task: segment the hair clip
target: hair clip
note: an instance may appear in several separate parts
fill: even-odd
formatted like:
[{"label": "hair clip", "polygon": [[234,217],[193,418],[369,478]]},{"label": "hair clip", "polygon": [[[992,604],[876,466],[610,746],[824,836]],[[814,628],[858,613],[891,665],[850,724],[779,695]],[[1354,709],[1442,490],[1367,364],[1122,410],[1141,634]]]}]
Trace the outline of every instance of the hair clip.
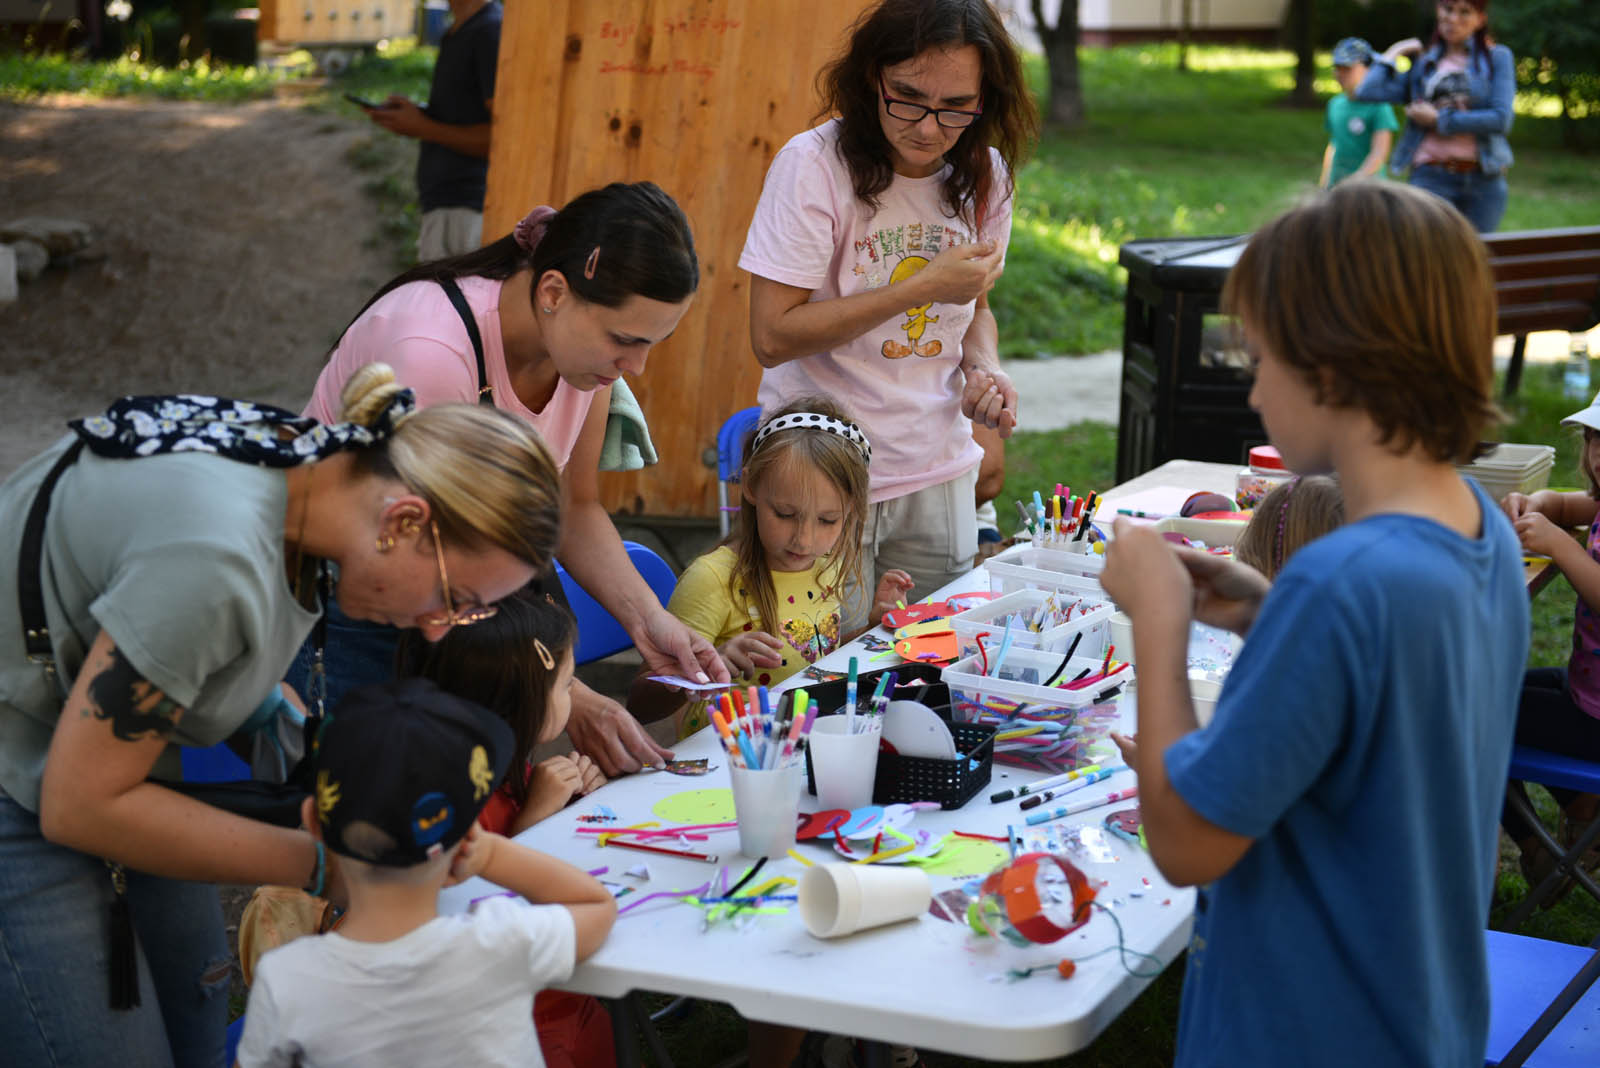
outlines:
[{"label": "hair clip", "polygon": [[585,262],[584,269],[584,277],[588,280],[593,280],[596,272],[598,259],[600,252],[600,247],[596,245],[589,255]]},{"label": "hair clip", "polygon": [[535,639],[533,645],[543,665],[546,670],[555,670],[555,661],[547,646],[539,639]]}]

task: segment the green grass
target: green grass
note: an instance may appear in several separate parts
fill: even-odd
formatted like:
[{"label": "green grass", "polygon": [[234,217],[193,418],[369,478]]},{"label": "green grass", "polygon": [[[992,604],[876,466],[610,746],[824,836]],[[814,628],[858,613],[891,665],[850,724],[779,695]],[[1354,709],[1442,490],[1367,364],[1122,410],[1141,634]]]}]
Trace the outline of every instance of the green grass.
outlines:
[{"label": "green grass", "polygon": [[[1120,347],[1124,272],[1115,265],[1119,246],[1135,238],[1242,233],[1251,230],[1313,189],[1326,141],[1320,112],[1281,107],[1292,84],[1292,54],[1215,46],[1191,47],[1191,74],[1175,71],[1175,46],[1153,44],[1081,51],[1082,76],[1089,118],[1079,129],[1047,131],[1032,162],[1021,168],[1008,269],[992,295],[1005,356],[1094,352]],[[1549,99],[1521,93],[1511,139],[1517,158],[1504,230],[1594,223],[1600,219],[1600,189],[1593,181],[1594,159],[1561,148],[1558,113]],[[1326,98],[1338,90],[1324,54],[1318,88]],[[1043,60],[1033,58],[1028,71],[1036,89],[1044,86]]]},{"label": "green grass", "polygon": [[272,96],[278,83],[301,76],[296,71],[213,64],[201,58],[172,69],[145,64],[125,56],[109,61],[85,61],[60,53],[0,52],[0,99],[19,101],[51,93],[67,93],[98,97],[149,96],[172,99],[235,102]]}]

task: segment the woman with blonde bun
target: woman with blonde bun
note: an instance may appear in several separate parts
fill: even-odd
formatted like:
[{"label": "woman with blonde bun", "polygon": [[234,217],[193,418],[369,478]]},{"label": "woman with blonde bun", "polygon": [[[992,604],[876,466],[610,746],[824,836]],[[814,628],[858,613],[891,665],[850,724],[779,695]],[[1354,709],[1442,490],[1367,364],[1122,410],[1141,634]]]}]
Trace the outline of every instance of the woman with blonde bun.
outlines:
[{"label": "woman with blonde bun", "polygon": [[489,408],[451,404],[420,411],[386,366],[374,365],[352,379],[344,393],[344,421],[326,425],[271,407],[193,395],[123,398],[104,414],[72,422],[73,431],[0,484],[0,940],[0,1045],[9,1063],[215,1065],[223,1059],[230,961],[214,883],[298,885],[337,897],[323,852],[306,832],[246,819],[168,788],[180,776],[177,746],[208,747],[234,733],[278,683],[322,610],[322,590],[334,574],[345,610],[359,618],[414,626],[433,636],[492,615],[494,604],[547,565],[560,536],[560,482],[547,448],[520,420]]}]

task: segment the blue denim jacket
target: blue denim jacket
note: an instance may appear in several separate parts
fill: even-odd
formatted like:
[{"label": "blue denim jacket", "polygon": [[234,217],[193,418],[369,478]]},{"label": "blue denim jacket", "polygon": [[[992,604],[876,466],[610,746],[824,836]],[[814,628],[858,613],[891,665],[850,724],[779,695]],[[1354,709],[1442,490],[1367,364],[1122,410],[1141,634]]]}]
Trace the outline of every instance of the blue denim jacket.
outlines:
[{"label": "blue denim jacket", "polygon": [[[1514,57],[1508,47],[1496,43],[1486,56],[1474,41],[1466,73],[1471,87],[1471,109],[1463,111],[1450,109],[1440,112],[1437,132],[1443,135],[1476,134],[1480,167],[1485,175],[1500,175],[1514,160],[1506,135],[1512,126],[1515,83]],[[1443,54],[1443,46],[1435,44],[1415,59],[1405,74],[1378,58],[1356,92],[1356,99],[1402,104],[1425,98],[1425,90]],[[1402,173],[1409,169],[1413,155],[1427,131],[1408,120],[1389,161],[1391,172]]]}]

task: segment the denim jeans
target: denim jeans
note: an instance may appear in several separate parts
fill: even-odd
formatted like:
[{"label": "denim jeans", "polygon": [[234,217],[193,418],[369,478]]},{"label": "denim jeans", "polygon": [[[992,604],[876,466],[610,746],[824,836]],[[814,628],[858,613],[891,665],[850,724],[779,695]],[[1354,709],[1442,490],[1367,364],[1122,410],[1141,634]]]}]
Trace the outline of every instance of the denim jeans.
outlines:
[{"label": "denim jeans", "polygon": [[[401,631],[397,628],[352,618],[342,612],[334,598],[329,598],[326,607],[327,624],[324,657],[327,709],[334,709],[344,694],[355,687],[392,680],[395,675],[395,661]],[[316,631],[314,629],[297,653],[285,679],[311,707],[310,681],[315,658]]]},{"label": "denim jeans", "polygon": [[1463,214],[1479,233],[1492,233],[1497,229],[1505,210],[1508,196],[1507,184],[1503,174],[1491,176],[1479,171],[1460,173],[1425,163],[1412,169],[1409,180],[1410,184],[1434,194],[1449,202]]},{"label": "denim jeans", "polygon": [[15,1065],[113,1065],[117,1068],[216,1068],[224,1062],[230,959],[216,887],[127,872],[128,904],[137,934],[140,1006],[130,1010],[109,1009],[109,905],[113,896],[109,871],[103,860],[45,841],[35,815],[0,793],[0,1032],[0,1060]]}]

